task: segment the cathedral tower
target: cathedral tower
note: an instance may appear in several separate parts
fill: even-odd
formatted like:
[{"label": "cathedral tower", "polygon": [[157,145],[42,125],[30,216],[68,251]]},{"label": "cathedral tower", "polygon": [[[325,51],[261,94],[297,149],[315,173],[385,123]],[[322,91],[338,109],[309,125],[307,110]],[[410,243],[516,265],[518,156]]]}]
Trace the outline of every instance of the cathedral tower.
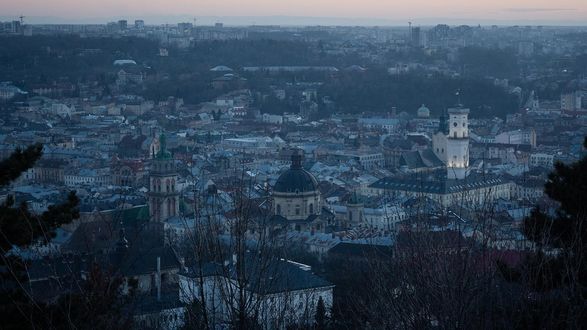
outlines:
[{"label": "cathedral tower", "polygon": [[159,153],[156,154],[153,160],[149,181],[149,191],[148,195],[150,215],[151,221],[164,221],[172,217],[179,215],[179,194],[176,187],[178,175],[173,157],[166,149],[166,143],[165,136],[161,134],[160,141],[161,147]]}]

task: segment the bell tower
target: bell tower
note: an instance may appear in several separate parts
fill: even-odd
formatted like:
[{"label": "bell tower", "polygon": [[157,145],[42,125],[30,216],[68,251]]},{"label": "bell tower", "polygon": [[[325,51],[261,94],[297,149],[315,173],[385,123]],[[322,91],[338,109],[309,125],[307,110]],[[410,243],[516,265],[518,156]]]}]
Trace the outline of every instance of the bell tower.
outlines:
[{"label": "bell tower", "polygon": [[364,219],[363,217],[364,211],[364,206],[362,198],[358,195],[356,191],[351,195],[351,197],[347,202],[347,215],[348,225],[355,225],[363,223]]},{"label": "bell tower", "polygon": [[160,136],[160,150],[153,159],[152,166],[150,172],[148,197],[150,216],[151,221],[164,221],[172,217],[179,215],[179,194],[176,187],[178,175],[173,157],[166,149],[166,140],[164,135]]},{"label": "bell tower", "polygon": [[449,133],[447,139],[447,152],[446,156],[447,162],[447,178],[453,180],[458,180],[465,179],[468,174],[469,160],[469,136],[468,119],[469,109],[458,107],[448,109],[449,119],[448,117]]}]

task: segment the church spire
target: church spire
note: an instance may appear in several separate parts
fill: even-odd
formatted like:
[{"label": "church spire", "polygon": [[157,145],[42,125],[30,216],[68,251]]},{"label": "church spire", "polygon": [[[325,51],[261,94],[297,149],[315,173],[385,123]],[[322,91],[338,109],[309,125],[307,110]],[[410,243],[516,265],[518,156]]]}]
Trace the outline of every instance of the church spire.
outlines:
[{"label": "church spire", "polygon": [[166,136],[163,134],[161,134],[159,138],[160,146],[160,150],[156,157],[159,159],[171,159],[172,157],[171,153],[167,151],[167,147]]}]

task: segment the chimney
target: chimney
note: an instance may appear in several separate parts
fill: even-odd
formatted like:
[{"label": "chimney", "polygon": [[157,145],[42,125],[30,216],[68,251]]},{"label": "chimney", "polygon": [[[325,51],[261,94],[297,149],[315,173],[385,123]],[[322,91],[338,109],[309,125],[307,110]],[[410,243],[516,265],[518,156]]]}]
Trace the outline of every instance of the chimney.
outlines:
[{"label": "chimney", "polygon": [[157,297],[157,301],[160,301],[161,297],[161,262],[160,257],[157,257],[157,270],[156,279]]}]

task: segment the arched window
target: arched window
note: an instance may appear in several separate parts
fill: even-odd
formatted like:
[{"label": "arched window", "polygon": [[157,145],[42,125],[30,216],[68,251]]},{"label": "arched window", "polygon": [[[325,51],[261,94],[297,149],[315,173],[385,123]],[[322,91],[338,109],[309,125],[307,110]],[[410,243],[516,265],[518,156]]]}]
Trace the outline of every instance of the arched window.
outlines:
[{"label": "arched window", "polygon": [[314,208],[312,202],[309,206],[309,212],[310,214],[314,214]]},{"label": "arched window", "polygon": [[295,208],[295,213],[296,215],[300,215],[300,205],[296,205]]},{"label": "arched window", "polygon": [[281,215],[281,205],[279,204],[277,204],[276,209],[276,213],[277,215]]},{"label": "arched window", "polygon": [[170,192],[170,181],[168,178],[166,181],[166,192]]}]

